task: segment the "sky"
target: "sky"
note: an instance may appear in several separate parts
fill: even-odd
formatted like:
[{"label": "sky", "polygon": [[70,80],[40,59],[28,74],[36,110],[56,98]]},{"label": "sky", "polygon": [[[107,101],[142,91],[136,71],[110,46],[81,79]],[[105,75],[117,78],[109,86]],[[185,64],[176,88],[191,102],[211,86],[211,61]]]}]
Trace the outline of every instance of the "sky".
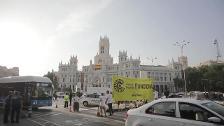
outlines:
[{"label": "sky", "polygon": [[[9,68],[14,67],[19,67],[20,71],[20,75],[33,75],[42,76],[52,69],[57,72],[59,62],[67,63],[72,55],[78,56],[78,69],[81,70],[83,66],[89,65],[89,61],[97,54],[100,36],[108,36],[110,43],[110,54],[114,59],[114,63],[118,63],[118,55],[120,50],[128,51],[128,55],[134,58],[141,57],[141,64],[146,65],[167,65],[169,60],[173,59],[177,61],[178,56],[181,54],[180,47],[172,45],[183,40],[191,43],[184,47],[184,55],[188,57],[189,66],[195,66],[206,60],[216,60],[216,48],[213,42],[216,38],[219,43],[221,55],[224,56],[224,0],[0,0],[0,66],[5,66]],[[151,61],[154,57],[158,57],[153,62]]]}]

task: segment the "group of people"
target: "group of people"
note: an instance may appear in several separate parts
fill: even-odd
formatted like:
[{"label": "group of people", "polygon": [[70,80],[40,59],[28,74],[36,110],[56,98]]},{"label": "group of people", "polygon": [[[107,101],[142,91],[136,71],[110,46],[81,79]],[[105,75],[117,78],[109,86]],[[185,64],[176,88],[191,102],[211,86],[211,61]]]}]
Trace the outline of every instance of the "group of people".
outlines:
[{"label": "group of people", "polygon": [[[16,91],[10,91],[8,96],[5,98],[4,113],[4,120],[3,118],[4,123],[8,123],[8,116],[11,115],[11,123],[15,123],[13,122],[19,123],[20,112],[22,108],[23,103],[22,100],[22,95],[21,97],[20,92]],[[16,122],[14,119],[14,115],[16,115]]]},{"label": "group of people", "polygon": [[79,112],[79,103],[80,97],[79,92],[78,92],[74,94],[74,97],[72,93],[68,94],[67,92],[66,95],[64,97],[64,108],[68,108],[68,103],[70,107],[73,106],[73,110],[75,113],[75,111]]},{"label": "group of people", "polygon": [[[106,116],[106,111],[108,108],[110,117],[113,113],[112,106],[112,94],[108,91],[106,91],[106,95],[103,93],[100,94],[102,95],[98,98],[100,98],[100,102],[98,108],[99,116],[103,116],[103,113],[106,118],[107,114]],[[72,106],[74,113],[75,111],[79,112],[80,105],[79,104],[80,99],[81,95],[79,92],[75,93],[73,97],[72,93],[66,93],[64,97],[64,108],[68,108],[70,105],[70,107]]]}]

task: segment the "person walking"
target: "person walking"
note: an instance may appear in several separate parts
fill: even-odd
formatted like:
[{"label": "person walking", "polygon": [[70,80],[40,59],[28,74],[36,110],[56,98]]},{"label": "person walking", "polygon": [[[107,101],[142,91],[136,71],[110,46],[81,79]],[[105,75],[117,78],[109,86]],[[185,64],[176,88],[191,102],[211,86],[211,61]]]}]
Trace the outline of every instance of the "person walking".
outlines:
[{"label": "person walking", "polygon": [[71,106],[72,102],[72,92],[70,92],[69,97],[69,106]]},{"label": "person walking", "polygon": [[4,112],[4,114],[3,119],[4,123],[8,123],[8,116],[10,112],[10,108],[11,104],[10,105],[11,101],[11,98],[13,94],[13,93],[11,90],[8,95],[5,99]]},{"label": "person walking", "polygon": [[155,90],[153,93],[154,95],[154,100],[157,100],[158,98],[158,91]]},{"label": "person walking", "polygon": [[76,93],[73,99],[73,109],[74,113],[75,111],[79,112],[79,101],[80,99]]},{"label": "person walking", "polygon": [[110,117],[113,113],[112,104],[112,94],[110,94],[110,93],[107,89],[106,94],[107,92],[106,97],[106,104],[107,104],[109,108],[109,111],[110,115],[109,113]]},{"label": "person walking", "polygon": [[169,91],[166,89],[164,93],[164,94],[166,97],[167,99],[169,96]]},{"label": "person walking", "polygon": [[68,103],[69,97],[67,92],[66,95],[64,97],[64,108],[68,108]]},{"label": "person walking", "polygon": [[16,113],[16,123],[19,123],[20,111],[22,107],[22,95],[21,97],[20,92],[16,91],[14,91],[14,95],[12,95],[11,100],[11,104],[12,108],[11,113],[11,123],[14,123],[14,113]]},{"label": "person walking", "polygon": [[56,93],[54,97],[55,99],[55,104],[56,106],[54,107],[58,108],[58,97]]},{"label": "person walking", "polygon": [[106,106],[105,101],[106,103],[106,96],[105,98],[104,93],[101,93],[101,96],[98,98],[100,98],[100,102],[99,106],[100,110],[100,116],[103,117],[103,112],[106,118]]}]

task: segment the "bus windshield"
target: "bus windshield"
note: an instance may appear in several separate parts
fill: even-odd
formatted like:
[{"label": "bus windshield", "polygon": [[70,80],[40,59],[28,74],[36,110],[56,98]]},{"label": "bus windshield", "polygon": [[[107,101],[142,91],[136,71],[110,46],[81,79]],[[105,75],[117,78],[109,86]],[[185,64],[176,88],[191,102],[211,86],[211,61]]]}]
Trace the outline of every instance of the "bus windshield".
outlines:
[{"label": "bus windshield", "polygon": [[52,85],[51,84],[43,83],[37,83],[34,90],[34,96],[32,97],[41,98],[48,98],[52,96]]}]

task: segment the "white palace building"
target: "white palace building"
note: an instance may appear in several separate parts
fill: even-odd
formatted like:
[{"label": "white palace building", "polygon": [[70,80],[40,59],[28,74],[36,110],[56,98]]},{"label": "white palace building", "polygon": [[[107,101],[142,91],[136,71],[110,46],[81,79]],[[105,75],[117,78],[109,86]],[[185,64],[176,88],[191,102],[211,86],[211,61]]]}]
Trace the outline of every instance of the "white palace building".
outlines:
[{"label": "white palace building", "polygon": [[140,57],[138,58],[132,58],[132,56],[129,57],[127,54],[127,51],[119,51],[119,59],[118,63],[113,63],[113,58],[110,54],[110,47],[109,38],[105,36],[106,37],[100,37],[99,44],[99,48],[98,52],[94,58],[94,61],[90,60],[90,64],[87,66],[83,66],[82,71],[77,71],[77,61],[78,61],[77,57],[71,56],[69,64],[65,64],[59,63],[59,70],[57,74],[59,81],[59,87],[63,88],[70,87],[73,91],[75,87],[80,88],[83,92],[90,93],[105,93],[107,89],[111,91],[112,81],[112,76],[116,75],[121,76],[133,78],[152,78],[154,81],[153,85],[155,90],[161,93],[167,88],[171,92],[175,91],[173,78],[181,78],[181,71],[182,67],[181,63],[177,62],[171,61],[168,66],[163,66],[141,65]]}]

